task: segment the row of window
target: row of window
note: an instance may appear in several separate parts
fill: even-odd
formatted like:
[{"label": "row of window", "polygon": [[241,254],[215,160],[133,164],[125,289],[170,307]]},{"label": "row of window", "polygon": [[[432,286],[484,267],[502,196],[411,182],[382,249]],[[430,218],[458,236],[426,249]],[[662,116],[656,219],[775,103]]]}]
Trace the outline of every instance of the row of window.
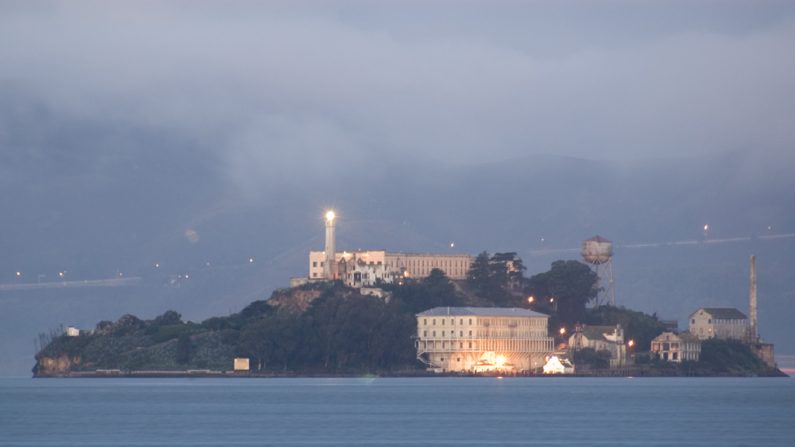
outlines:
[{"label": "row of window", "polygon": [[[448,319],[444,318],[440,318],[441,325],[445,325]],[[431,325],[436,325],[437,323],[437,319],[433,318],[432,320],[431,318]],[[450,321],[450,325],[455,325],[455,318],[450,318],[449,321]],[[428,325],[428,318],[424,318],[423,321],[423,325],[426,326]],[[461,318],[459,320],[459,324],[464,326],[464,323],[465,319]],[[468,324],[471,325],[473,324],[473,320],[472,318],[468,318]]]},{"label": "row of window", "polygon": [[[423,332],[423,336],[426,337],[428,336],[428,332],[429,331],[425,330]],[[453,337],[455,336],[455,331],[449,331],[450,336]],[[441,331],[441,337],[445,337],[446,336],[446,332],[445,331]],[[459,337],[463,337],[464,335],[464,331],[459,331]],[[468,336],[472,338],[472,330],[468,330]],[[435,330],[430,332],[432,332],[432,337],[436,337],[436,332]]]}]

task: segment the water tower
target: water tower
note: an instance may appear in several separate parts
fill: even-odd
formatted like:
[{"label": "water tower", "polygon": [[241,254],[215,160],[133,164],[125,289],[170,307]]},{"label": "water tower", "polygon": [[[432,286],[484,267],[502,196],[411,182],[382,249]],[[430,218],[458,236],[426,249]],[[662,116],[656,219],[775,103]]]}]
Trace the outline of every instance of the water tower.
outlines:
[{"label": "water tower", "polygon": [[616,305],[612,260],[613,256],[613,249],[611,241],[597,235],[582,242],[582,247],[581,254],[584,262],[592,266],[599,278],[598,286],[603,289],[597,297],[597,304],[609,303],[612,307]]}]

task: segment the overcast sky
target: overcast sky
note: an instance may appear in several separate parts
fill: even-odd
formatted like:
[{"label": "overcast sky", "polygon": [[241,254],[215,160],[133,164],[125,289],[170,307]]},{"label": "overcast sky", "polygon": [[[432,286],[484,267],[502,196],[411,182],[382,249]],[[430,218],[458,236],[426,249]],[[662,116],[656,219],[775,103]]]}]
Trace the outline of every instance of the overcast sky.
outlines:
[{"label": "overcast sky", "polygon": [[[474,163],[541,153],[593,158],[625,159],[712,154],[725,151],[791,151],[795,136],[795,2],[752,1],[682,2],[459,2],[230,2],[0,2],[0,91],[17,99],[9,108],[32,103],[56,117],[46,125],[58,127],[58,120],[87,122],[104,128],[155,130],[192,143],[199,154],[215,157],[231,177],[241,179],[278,174],[285,166],[304,165],[316,171],[381,156],[410,159],[428,157]],[[137,149],[109,143],[106,156]],[[0,140],[15,131],[0,121]],[[2,150],[25,150],[23,143]]]}]

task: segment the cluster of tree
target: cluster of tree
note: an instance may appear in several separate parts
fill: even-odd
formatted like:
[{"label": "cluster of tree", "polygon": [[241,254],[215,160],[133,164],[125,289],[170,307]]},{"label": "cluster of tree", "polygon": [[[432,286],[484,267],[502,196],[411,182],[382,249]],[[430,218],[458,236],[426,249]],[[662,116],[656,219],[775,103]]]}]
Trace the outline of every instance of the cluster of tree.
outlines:
[{"label": "cluster of tree", "polygon": [[459,306],[465,304],[462,297],[456,293],[454,286],[441,270],[434,269],[427,278],[407,282],[401,285],[384,285],[385,290],[392,295],[389,301],[360,294],[339,284],[327,290],[302,314],[285,313],[270,307],[264,315],[241,328],[237,354],[251,358],[256,368],[267,369],[338,372],[343,371],[370,371],[408,369],[417,368],[413,338],[416,333],[416,313],[437,306]]},{"label": "cluster of tree", "polygon": [[467,281],[469,285],[481,299],[488,301],[497,306],[508,306],[517,304],[517,295],[521,295],[521,291],[524,285],[524,278],[523,273],[526,268],[515,252],[489,254],[484,251],[475,258],[467,276]]},{"label": "cluster of tree", "polygon": [[531,277],[526,281],[525,292],[528,297],[533,297],[532,303],[528,302],[529,307],[554,316],[557,322],[566,325],[572,325],[576,323],[585,321],[585,313],[587,305],[598,296],[598,275],[586,265],[577,261],[564,261],[560,260],[552,263],[549,271],[540,273]]}]

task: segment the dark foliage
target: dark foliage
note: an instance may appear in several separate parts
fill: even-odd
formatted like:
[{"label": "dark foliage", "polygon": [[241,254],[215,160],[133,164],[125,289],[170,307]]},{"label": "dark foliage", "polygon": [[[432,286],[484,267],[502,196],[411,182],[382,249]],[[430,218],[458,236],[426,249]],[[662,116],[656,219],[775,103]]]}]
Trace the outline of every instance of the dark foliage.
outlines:
[{"label": "dark foliage", "polygon": [[586,265],[577,261],[556,261],[552,263],[549,271],[537,274],[527,280],[525,292],[536,299],[531,307],[542,312],[555,315],[558,322],[567,325],[584,321],[586,305],[598,295],[598,276]]}]

